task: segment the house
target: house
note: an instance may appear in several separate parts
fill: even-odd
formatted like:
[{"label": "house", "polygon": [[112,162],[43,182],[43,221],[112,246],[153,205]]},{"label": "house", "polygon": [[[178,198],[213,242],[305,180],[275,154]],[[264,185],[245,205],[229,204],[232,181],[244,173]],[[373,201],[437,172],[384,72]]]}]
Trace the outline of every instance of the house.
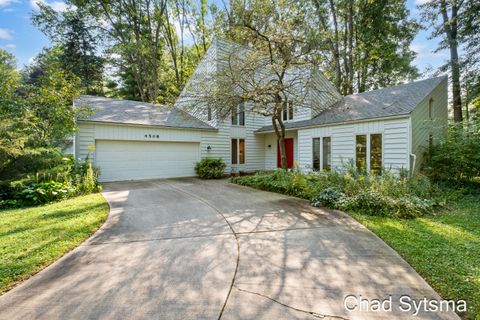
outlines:
[{"label": "house", "polygon": [[[76,105],[85,104],[92,108],[93,114],[78,120],[78,129],[74,142],[74,150],[76,158],[85,158],[88,154],[101,171],[100,181],[114,181],[195,176],[194,164],[204,157],[220,157],[227,163],[226,173],[242,171],[271,170],[279,167],[279,156],[277,143],[270,119],[255,113],[246,112],[245,104],[240,104],[236,112],[226,119],[217,117],[207,105],[187,99],[189,90],[193,90],[219,67],[222,55],[231,50],[229,43],[215,39],[189,82],[173,107],[158,106],[147,103],[90,96],[82,96],[75,101]],[[296,165],[302,170],[337,170],[349,162],[368,172],[379,172],[383,169],[418,171],[427,147],[444,134],[447,121],[447,77],[438,77],[342,97],[328,80],[319,72],[310,72],[311,82],[309,108],[289,105],[282,114],[286,124],[286,139],[287,161],[289,167]]]}]

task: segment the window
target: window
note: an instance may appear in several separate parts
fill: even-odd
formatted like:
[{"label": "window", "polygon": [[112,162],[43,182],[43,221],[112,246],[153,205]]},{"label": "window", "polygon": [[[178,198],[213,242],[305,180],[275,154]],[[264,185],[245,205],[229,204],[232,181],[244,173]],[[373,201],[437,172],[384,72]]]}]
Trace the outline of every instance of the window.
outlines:
[{"label": "window", "polygon": [[433,105],[434,101],[435,100],[431,99],[429,101],[429,119],[433,119],[433,108],[434,106]]},{"label": "window", "polygon": [[324,137],[322,138],[313,138],[313,170],[319,170],[321,169],[326,171],[330,170],[331,162],[331,137]]},{"label": "window", "polygon": [[357,135],[356,138],[356,167],[359,172],[366,172],[367,166],[366,160],[367,150],[366,151],[367,143],[367,136],[365,135]]},{"label": "window", "polygon": [[316,170],[320,170],[320,138],[313,138],[313,169]]},{"label": "window", "polygon": [[282,111],[282,119],[285,121],[292,120],[294,117],[293,103],[290,101],[284,101]]},{"label": "window", "polygon": [[323,159],[322,168],[323,170],[328,171],[330,170],[331,162],[331,138],[329,137],[323,137],[322,144],[323,144],[322,148],[323,152],[322,161]]},{"label": "window", "polygon": [[231,142],[231,159],[232,157],[231,163],[234,164],[244,164],[245,162],[245,140],[243,139],[232,139]]},{"label": "window", "polygon": [[382,170],[382,134],[372,134],[368,136],[366,135],[356,135],[356,167],[359,172],[364,173],[369,172],[373,174],[381,174]]},{"label": "window", "polygon": [[380,134],[371,134],[370,137],[370,172],[374,174],[381,174],[382,170],[382,135]]},{"label": "window", "polygon": [[212,110],[210,106],[208,106],[207,109],[207,120],[210,121],[212,120]]},{"label": "window", "polygon": [[233,110],[232,111],[232,125],[236,125],[243,126],[245,125],[245,106],[243,102],[242,102]]}]

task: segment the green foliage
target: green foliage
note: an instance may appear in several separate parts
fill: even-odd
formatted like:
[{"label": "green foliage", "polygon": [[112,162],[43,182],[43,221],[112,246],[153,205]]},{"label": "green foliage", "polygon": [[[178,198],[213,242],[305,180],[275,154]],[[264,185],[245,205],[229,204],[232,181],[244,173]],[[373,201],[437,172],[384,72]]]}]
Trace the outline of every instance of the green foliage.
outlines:
[{"label": "green foliage", "polygon": [[0,48],[0,99],[4,99],[10,97],[19,86],[20,75],[16,69],[16,65],[15,58],[12,54]]},{"label": "green foliage", "polygon": [[85,11],[79,10],[67,10],[63,12],[55,12],[49,5],[39,2],[40,11],[33,13],[32,19],[35,25],[41,29],[60,50],[58,63],[59,62],[63,71],[76,75],[80,80],[81,88],[88,94],[99,94],[103,92],[103,69],[104,59],[96,55],[96,49],[98,45],[99,39],[92,31],[92,22]]},{"label": "green foliage", "polygon": [[94,167],[88,156],[84,161],[80,160],[75,163],[74,169],[72,173],[72,177],[78,193],[82,194],[86,194],[101,191],[101,186],[98,182],[98,178],[100,173],[98,168]]},{"label": "green foliage", "polygon": [[98,169],[94,167],[89,159],[76,161],[71,157],[66,157],[56,149],[50,148],[37,148],[35,149],[28,149],[25,153],[18,157],[16,161],[12,162],[2,171],[0,171],[0,207],[13,207],[35,205],[63,199],[72,196],[80,194],[86,194],[101,191],[101,187],[97,180],[99,175]]},{"label": "green foliage", "polygon": [[10,163],[0,171],[0,180],[18,180],[34,173],[42,181],[54,180],[58,181],[59,177],[51,175],[50,170],[55,169],[56,172],[60,172],[59,167],[66,166],[66,167],[63,171],[69,171],[68,164],[65,159],[65,157],[61,152],[54,148],[29,148],[26,149]]},{"label": "green foliage", "polygon": [[480,177],[480,121],[476,120],[465,124],[459,123],[450,125],[448,131],[447,138],[431,148],[427,154],[426,160],[422,169],[426,174],[434,180],[459,183],[471,181],[475,178]]},{"label": "green foliage", "polygon": [[312,198],[312,205],[318,207],[322,206],[327,207],[334,207],[338,200],[344,195],[339,192],[331,188],[326,188],[326,189],[322,191],[316,196]]},{"label": "green foliage", "polygon": [[34,183],[18,192],[14,194],[14,199],[19,202],[16,204],[27,205],[35,205],[47,203],[60,200],[67,198],[75,193],[75,189],[67,182],[60,182],[51,181],[47,182]]},{"label": "green foliage", "polygon": [[365,215],[350,212],[352,216],[380,237],[406,260],[443,298],[457,301],[462,299],[467,301],[467,312],[459,315],[462,319],[479,319],[480,311],[480,275],[479,271],[480,260],[480,212],[479,208],[480,200],[480,193],[477,186],[475,194],[461,196],[449,205],[449,210],[443,210],[431,215],[410,219],[401,219],[389,217]]},{"label": "green foliage", "polygon": [[272,173],[232,178],[232,182],[243,185],[251,186],[259,189],[287,194],[311,200],[313,206],[325,206],[331,208],[371,215],[393,216],[406,218],[420,216],[431,212],[434,208],[444,206],[448,195],[444,194],[437,185],[433,184],[425,176],[418,176],[410,179],[398,178],[391,173],[386,172],[381,176],[362,175],[355,171],[351,173],[348,169],[343,172],[315,172],[306,174],[299,172],[287,172],[283,170],[278,170]]},{"label": "green foliage", "polygon": [[56,260],[80,244],[101,226],[108,214],[108,205],[103,197],[98,194],[91,194],[36,207],[9,209],[0,211],[0,230],[1,238],[0,257],[0,293],[3,293],[30,276],[37,273],[42,269]]},{"label": "green foliage", "polygon": [[224,162],[221,158],[204,158],[199,162],[195,165],[195,171],[200,178],[205,179],[218,179],[224,177],[224,171],[226,166]]}]

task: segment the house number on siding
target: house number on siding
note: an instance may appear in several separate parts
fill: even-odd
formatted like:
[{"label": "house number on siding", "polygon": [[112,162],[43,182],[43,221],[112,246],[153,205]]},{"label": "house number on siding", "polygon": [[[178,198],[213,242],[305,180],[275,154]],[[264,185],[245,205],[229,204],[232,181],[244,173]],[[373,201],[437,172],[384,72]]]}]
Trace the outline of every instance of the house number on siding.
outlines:
[{"label": "house number on siding", "polygon": [[159,136],[157,133],[157,135],[153,134],[145,134],[145,138],[157,138],[158,140]]}]

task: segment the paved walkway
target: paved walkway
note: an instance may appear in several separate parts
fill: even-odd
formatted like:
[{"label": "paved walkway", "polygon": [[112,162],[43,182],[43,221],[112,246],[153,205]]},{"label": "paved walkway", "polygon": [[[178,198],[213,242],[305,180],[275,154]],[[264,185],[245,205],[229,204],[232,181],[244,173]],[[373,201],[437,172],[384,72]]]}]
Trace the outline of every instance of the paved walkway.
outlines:
[{"label": "paved walkway", "polygon": [[[109,219],[99,232],[78,248],[29,280],[0,297],[0,319],[259,319],[339,319],[411,319],[414,311],[404,312],[399,310],[399,298],[406,295],[416,299],[440,299],[437,295],[415,271],[389,247],[358,223],[343,213],[309,207],[307,201],[234,185],[224,181],[201,181],[194,178],[105,184],[103,194],[112,207]],[[360,311],[349,312],[344,305],[344,298],[350,295],[370,299],[392,299],[392,310],[384,312]],[[456,314],[420,312],[417,319],[457,319]],[[354,299],[350,298],[349,307],[354,306]]]}]

